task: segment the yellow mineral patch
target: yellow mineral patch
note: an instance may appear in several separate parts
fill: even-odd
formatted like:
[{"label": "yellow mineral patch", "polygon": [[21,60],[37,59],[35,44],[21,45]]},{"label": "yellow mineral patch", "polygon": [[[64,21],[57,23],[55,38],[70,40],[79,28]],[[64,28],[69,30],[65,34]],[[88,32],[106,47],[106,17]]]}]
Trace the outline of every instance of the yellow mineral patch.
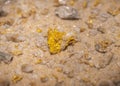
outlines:
[{"label": "yellow mineral patch", "polygon": [[108,11],[107,12],[113,16],[115,16],[119,14],[120,14],[120,8],[115,8],[117,9],[112,10],[114,9],[108,9]]},{"label": "yellow mineral patch", "polygon": [[35,64],[39,64],[42,63],[42,59],[38,59],[35,63]]},{"label": "yellow mineral patch", "polygon": [[93,19],[89,18],[87,22],[85,23],[89,26],[87,27],[91,29],[92,27],[93,29]]},{"label": "yellow mineral patch", "polygon": [[16,11],[16,12],[20,17],[22,14],[22,9],[18,8]]},{"label": "yellow mineral patch", "polygon": [[13,83],[17,83],[18,81],[22,80],[22,76],[18,75],[14,75],[12,78]]},{"label": "yellow mineral patch", "polygon": [[51,27],[48,31],[48,44],[50,53],[53,54],[59,53],[61,50],[61,45],[63,37],[65,33],[63,32],[61,32],[56,29],[51,29]]},{"label": "yellow mineral patch", "polygon": [[94,2],[94,6],[98,6],[100,4],[101,0],[95,0]]},{"label": "yellow mineral patch", "polygon": [[72,7],[75,3],[75,0],[72,0],[69,2]]},{"label": "yellow mineral patch", "polygon": [[58,72],[62,72],[64,70],[60,67],[57,67],[56,70]]},{"label": "yellow mineral patch", "polygon": [[11,53],[16,56],[22,55],[22,51],[17,49],[11,52]]},{"label": "yellow mineral patch", "polygon": [[38,27],[36,31],[39,33],[41,33],[43,31],[39,28]]},{"label": "yellow mineral patch", "polygon": [[88,2],[86,0],[84,1],[83,2],[83,8],[87,8]]},{"label": "yellow mineral patch", "polygon": [[71,36],[67,38],[64,40],[64,39],[66,35],[65,36],[66,33],[58,31],[57,29],[49,29],[48,34],[48,44],[50,53],[53,54],[59,53],[60,51],[65,49],[70,45],[74,44],[76,41],[74,36]]}]

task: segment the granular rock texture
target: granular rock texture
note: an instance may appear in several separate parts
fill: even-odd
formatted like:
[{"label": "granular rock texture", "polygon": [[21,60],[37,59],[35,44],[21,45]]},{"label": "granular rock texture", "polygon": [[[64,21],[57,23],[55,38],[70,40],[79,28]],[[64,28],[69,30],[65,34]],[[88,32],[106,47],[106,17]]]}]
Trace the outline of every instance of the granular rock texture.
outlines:
[{"label": "granular rock texture", "polygon": [[120,86],[120,0],[0,0],[0,86]]}]

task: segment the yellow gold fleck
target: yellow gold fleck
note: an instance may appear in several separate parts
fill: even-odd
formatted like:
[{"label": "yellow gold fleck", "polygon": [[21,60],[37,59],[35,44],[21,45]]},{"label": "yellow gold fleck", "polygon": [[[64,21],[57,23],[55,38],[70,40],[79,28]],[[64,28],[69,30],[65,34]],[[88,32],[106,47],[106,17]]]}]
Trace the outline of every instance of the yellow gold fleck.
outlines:
[{"label": "yellow gold fleck", "polygon": [[88,4],[86,0],[84,1],[83,2],[83,8],[87,8],[87,4]]},{"label": "yellow gold fleck", "polygon": [[35,64],[40,64],[42,61],[42,59],[38,59]]},{"label": "yellow gold fleck", "polygon": [[14,75],[12,78],[13,83],[17,83],[19,81],[23,79],[22,76],[18,75]]},{"label": "yellow gold fleck", "polygon": [[48,43],[49,49],[51,54],[55,54],[60,52],[61,50],[61,45],[63,36],[65,33],[64,32],[60,32],[56,29],[49,29],[48,32]]},{"label": "yellow gold fleck", "polygon": [[94,2],[94,6],[98,6],[100,4],[101,0],[95,0]]},{"label": "yellow gold fleck", "polygon": [[36,31],[39,33],[43,32],[42,31],[39,27]]}]

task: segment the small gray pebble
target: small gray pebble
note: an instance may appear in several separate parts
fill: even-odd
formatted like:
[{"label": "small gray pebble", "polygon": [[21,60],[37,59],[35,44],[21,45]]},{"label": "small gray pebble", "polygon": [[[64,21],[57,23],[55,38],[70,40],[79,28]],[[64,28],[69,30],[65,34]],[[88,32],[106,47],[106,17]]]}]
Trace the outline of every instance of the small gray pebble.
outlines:
[{"label": "small gray pebble", "polygon": [[8,64],[12,61],[13,57],[12,55],[7,53],[3,52],[0,51],[0,63],[2,61],[7,64]]},{"label": "small gray pebble", "polygon": [[27,64],[23,64],[21,67],[22,72],[28,73],[32,73],[33,71],[33,67],[31,65]]},{"label": "small gray pebble", "polygon": [[74,8],[67,6],[62,6],[58,7],[55,11],[55,14],[62,19],[66,19],[70,20],[75,19],[79,19],[79,15],[77,10]]}]

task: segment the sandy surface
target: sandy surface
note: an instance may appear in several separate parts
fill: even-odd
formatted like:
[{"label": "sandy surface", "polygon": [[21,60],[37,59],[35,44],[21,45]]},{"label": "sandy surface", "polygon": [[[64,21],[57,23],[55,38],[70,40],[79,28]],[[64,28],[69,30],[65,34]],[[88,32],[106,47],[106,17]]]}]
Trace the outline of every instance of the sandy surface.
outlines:
[{"label": "sandy surface", "polygon": [[[0,66],[0,83],[6,82],[10,83],[10,86],[120,86],[120,13],[120,4],[119,0],[102,0],[96,4],[95,0],[73,0],[74,4],[68,0],[67,5],[73,7],[78,10],[80,18],[79,20],[66,20],[62,19],[55,15],[55,10],[57,7],[55,2],[51,0],[16,0],[8,1],[4,4],[2,8],[8,15],[0,17],[0,51],[3,52],[8,53],[13,55],[13,60],[8,64],[1,61]],[[48,30],[51,28],[55,28],[60,31],[75,37],[76,42],[72,45],[67,46],[66,50],[61,50],[59,53],[51,55],[49,49],[47,42],[48,36]],[[24,72],[21,67],[25,64],[29,64],[27,65],[31,67],[32,72],[28,73]],[[3,86],[8,86],[7,84]],[[107,85],[104,84],[107,83]]]}]

